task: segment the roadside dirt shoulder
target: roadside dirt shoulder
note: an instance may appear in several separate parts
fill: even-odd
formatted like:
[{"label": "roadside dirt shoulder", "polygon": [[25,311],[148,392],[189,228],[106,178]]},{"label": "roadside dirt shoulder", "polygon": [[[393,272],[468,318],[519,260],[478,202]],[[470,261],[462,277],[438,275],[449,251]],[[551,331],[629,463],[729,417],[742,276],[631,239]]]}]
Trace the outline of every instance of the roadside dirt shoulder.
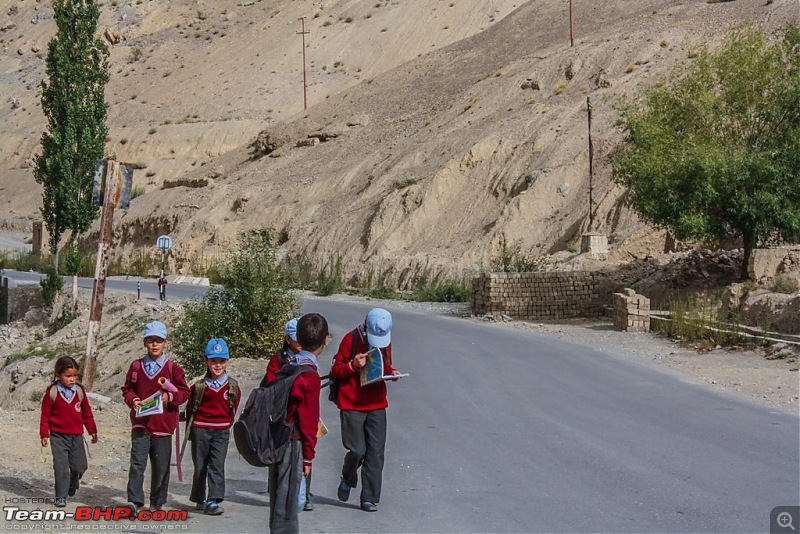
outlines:
[{"label": "roadside dirt shoulder", "polygon": [[574,320],[555,323],[527,322],[521,321],[499,322],[503,326],[539,332],[557,337],[571,343],[577,343],[613,356],[656,367],[678,375],[687,382],[705,385],[713,389],[742,396],[758,404],[800,415],[800,378],[797,349],[786,348],[781,358],[769,359],[769,352],[763,348],[731,350],[719,347],[703,353],[692,346],[683,344],[652,333],[631,333],[614,330],[610,321],[600,320]]}]

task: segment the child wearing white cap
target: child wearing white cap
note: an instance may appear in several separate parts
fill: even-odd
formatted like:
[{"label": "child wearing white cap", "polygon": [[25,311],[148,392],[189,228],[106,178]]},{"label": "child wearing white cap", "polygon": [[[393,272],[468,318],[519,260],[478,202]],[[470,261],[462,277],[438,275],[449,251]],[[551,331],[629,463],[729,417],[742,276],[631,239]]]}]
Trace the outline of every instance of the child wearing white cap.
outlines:
[{"label": "child wearing white cap", "polygon": [[[144,478],[149,457],[151,461],[150,511],[160,510],[166,502],[168,493],[172,444],[172,436],[177,428],[180,405],[187,401],[190,387],[186,384],[185,373],[181,366],[167,357],[167,327],[161,321],[152,321],[145,326],[143,340],[147,353],[144,357],[134,360],[129,367],[122,390],[124,401],[130,408],[130,418],[132,426],[130,464],[127,489],[128,505],[135,515],[144,504]],[[145,400],[160,392],[164,412],[138,417],[136,411]],[[166,391],[164,383],[174,386],[174,391]]]},{"label": "child wearing white cap", "polygon": [[192,386],[190,392],[190,401],[187,406],[186,415],[192,438],[191,454],[194,465],[194,473],[190,500],[196,503],[197,510],[203,510],[206,515],[221,515],[225,510],[218,504],[224,500],[225,492],[225,463],[230,437],[230,431],[240,400],[238,384],[235,379],[227,374],[227,366],[230,356],[227,344],[222,338],[211,338],[207,344],[205,351],[207,372],[203,380]]},{"label": "child wearing white cap", "polygon": [[366,365],[368,351],[374,347],[380,349],[383,359],[385,376],[402,374],[392,367],[392,355],[391,332],[393,325],[391,313],[382,308],[374,308],[368,312],[364,322],[343,337],[330,371],[331,378],[340,380],[337,403],[340,413],[342,443],[347,451],[343,464],[340,483],[336,494],[342,502],[349,499],[351,489],[357,487],[359,466],[361,470],[362,489],[360,496],[360,506],[363,511],[376,512],[380,500],[386,436],[386,409],[388,405],[386,384],[381,380],[361,387],[360,380],[360,369]]}]

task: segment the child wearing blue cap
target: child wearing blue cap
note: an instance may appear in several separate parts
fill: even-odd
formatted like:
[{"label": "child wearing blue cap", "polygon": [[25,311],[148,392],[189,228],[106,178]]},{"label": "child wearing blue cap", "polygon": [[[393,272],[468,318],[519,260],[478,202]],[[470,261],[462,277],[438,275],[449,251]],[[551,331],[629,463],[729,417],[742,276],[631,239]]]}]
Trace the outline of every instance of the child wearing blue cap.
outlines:
[{"label": "child wearing blue cap", "polygon": [[[144,477],[149,457],[151,464],[150,511],[160,510],[166,502],[168,493],[172,444],[172,435],[176,432],[179,416],[179,407],[189,398],[189,387],[186,382],[185,373],[181,366],[167,357],[167,327],[161,321],[153,321],[145,325],[143,341],[147,354],[143,357],[133,361],[128,370],[122,390],[124,401],[130,408],[130,418],[132,426],[130,462],[127,490],[128,506],[135,515],[144,504]],[[138,417],[136,412],[144,401],[158,394],[162,396],[163,412]]]},{"label": "child wearing blue cap", "polygon": [[226,342],[220,338],[211,338],[207,344],[205,351],[207,372],[203,380],[193,385],[190,391],[190,401],[187,407],[187,428],[191,433],[192,445],[191,449],[194,471],[190,500],[196,503],[196,509],[201,510],[208,515],[221,515],[225,510],[218,504],[224,500],[225,492],[225,463],[230,437],[230,431],[240,400],[238,382],[226,373],[230,355]]},{"label": "child wearing blue cap", "polygon": [[330,377],[339,380],[339,389],[336,403],[340,411],[342,443],[347,452],[344,459],[337,496],[342,502],[349,499],[351,489],[356,487],[358,482],[358,469],[361,468],[362,488],[360,498],[360,509],[369,512],[375,512],[381,496],[382,475],[387,426],[386,411],[388,405],[386,384],[381,380],[361,387],[359,370],[366,365],[368,351],[372,348],[378,348],[382,354],[385,375],[397,375],[402,374],[392,367],[392,354],[391,333],[393,322],[390,312],[382,308],[374,308],[368,312],[364,322],[343,337],[331,368]]},{"label": "child wearing blue cap", "polygon": [[265,378],[260,382],[260,387],[264,387],[268,383],[273,380],[282,366],[288,363],[295,355],[301,351],[301,347],[297,339],[297,328],[298,318],[293,318],[285,324],[284,331],[284,340],[283,347],[270,357],[266,370]]}]

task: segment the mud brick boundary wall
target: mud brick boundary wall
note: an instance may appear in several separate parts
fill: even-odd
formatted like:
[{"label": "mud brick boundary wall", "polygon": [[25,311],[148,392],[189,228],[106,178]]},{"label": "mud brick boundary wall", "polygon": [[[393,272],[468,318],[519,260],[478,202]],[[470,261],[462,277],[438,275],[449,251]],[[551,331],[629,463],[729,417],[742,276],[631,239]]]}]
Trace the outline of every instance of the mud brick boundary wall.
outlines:
[{"label": "mud brick boundary wall", "polygon": [[530,319],[539,320],[602,316],[604,312],[604,305],[611,305],[611,295],[613,291],[608,285],[606,276],[600,273],[581,271],[565,272],[493,273],[483,273],[473,279],[472,309],[474,314],[501,313],[520,319]]}]

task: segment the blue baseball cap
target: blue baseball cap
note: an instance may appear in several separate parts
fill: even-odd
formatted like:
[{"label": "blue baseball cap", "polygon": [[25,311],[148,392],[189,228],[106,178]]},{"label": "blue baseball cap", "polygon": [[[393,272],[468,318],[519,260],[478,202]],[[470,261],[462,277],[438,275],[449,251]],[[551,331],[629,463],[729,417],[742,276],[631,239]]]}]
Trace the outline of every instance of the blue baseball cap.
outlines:
[{"label": "blue baseball cap", "polygon": [[157,337],[163,339],[167,339],[167,328],[165,324],[159,321],[153,321],[146,324],[144,329],[143,338],[153,337]]},{"label": "blue baseball cap", "polygon": [[393,323],[391,314],[387,310],[380,308],[374,308],[367,313],[366,322],[367,337],[370,345],[379,348],[386,348],[391,342],[391,331]]},{"label": "blue baseball cap", "polygon": [[290,337],[293,341],[297,341],[297,328],[298,318],[293,318],[286,323],[284,330],[284,335]]},{"label": "blue baseball cap", "polygon": [[225,341],[220,338],[211,338],[206,346],[205,353],[206,358],[214,358],[229,359],[229,350]]}]

